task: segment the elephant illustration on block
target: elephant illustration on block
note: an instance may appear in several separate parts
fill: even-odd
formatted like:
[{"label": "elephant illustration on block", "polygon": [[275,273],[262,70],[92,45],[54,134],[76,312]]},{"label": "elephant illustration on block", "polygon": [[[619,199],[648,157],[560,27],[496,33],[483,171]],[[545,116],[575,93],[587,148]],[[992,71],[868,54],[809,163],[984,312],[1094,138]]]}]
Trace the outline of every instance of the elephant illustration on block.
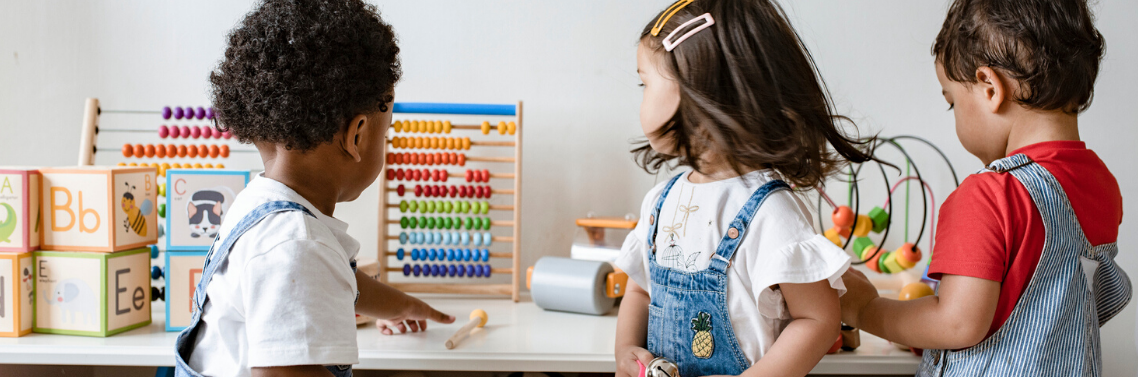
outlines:
[{"label": "elephant illustration on block", "polygon": [[84,324],[90,324],[97,320],[98,308],[97,298],[92,290],[85,281],[78,279],[67,279],[55,284],[54,290],[48,291],[44,293],[46,301],[49,305],[58,306],[65,321],[74,324],[76,314],[82,315]]}]

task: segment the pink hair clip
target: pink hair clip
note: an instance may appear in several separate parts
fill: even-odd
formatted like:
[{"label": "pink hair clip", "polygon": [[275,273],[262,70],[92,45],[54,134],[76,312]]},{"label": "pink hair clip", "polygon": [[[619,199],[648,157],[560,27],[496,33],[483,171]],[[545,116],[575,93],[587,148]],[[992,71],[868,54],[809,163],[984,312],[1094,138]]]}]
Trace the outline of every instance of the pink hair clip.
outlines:
[{"label": "pink hair clip", "polygon": [[[705,13],[682,24],[672,31],[662,42],[666,50],[670,52],[681,43],[693,35],[715,24],[715,22],[710,13]],[[688,26],[699,21],[705,21],[704,23],[691,29],[673,42],[672,39],[676,33],[684,29]]]}]

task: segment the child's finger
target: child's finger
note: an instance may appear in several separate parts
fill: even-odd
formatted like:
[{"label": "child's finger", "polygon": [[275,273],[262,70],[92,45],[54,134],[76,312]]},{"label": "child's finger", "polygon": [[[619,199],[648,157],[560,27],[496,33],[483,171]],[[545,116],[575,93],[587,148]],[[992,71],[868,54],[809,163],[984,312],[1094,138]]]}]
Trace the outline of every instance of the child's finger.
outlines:
[{"label": "child's finger", "polygon": [[426,331],[427,329],[427,323],[429,323],[425,320],[419,320],[417,321],[418,325],[422,331]]},{"label": "child's finger", "polygon": [[419,321],[413,320],[408,320],[407,323],[408,327],[409,327],[411,332],[417,332],[420,330]]},{"label": "child's finger", "polygon": [[[647,350],[643,348],[636,348],[632,352],[640,362],[646,365],[656,357],[652,353]],[[639,371],[637,369],[637,374]]]},{"label": "child's finger", "polygon": [[376,322],[377,326],[382,334],[387,335],[393,335],[393,332],[387,325],[384,321],[381,320]]},{"label": "child's finger", "polygon": [[447,324],[455,322],[455,317],[438,311],[433,308],[428,306],[429,314],[428,319],[437,322]]}]

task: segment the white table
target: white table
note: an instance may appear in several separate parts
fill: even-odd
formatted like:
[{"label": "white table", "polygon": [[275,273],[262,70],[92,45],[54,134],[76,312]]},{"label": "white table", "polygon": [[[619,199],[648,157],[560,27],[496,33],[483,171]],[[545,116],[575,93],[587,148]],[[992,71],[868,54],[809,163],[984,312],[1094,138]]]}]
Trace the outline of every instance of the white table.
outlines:
[{"label": "white table", "polygon": [[[361,326],[357,333],[360,363],[356,369],[463,371],[612,372],[615,368],[613,355],[616,314],[601,317],[544,311],[527,300],[516,304],[506,300],[423,295],[424,300],[439,309],[460,318],[454,325],[430,324],[427,332],[383,337],[373,325]],[[101,366],[171,366],[173,362],[173,346],[177,333],[165,333],[162,306],[156,305],[152,325],[106,338],[37,334],[16,338],[0,338],[0,364],[96,365]],[[826,356],[814,369],[814,374],[913,374],[919,361],[917,357],[897,349],[881,339],[862,333],[862,346],[855,351]],[[476,307],[488,312],[489,322],[483,330],[476,331],[453,350],[445,350],[444,343]]]}]

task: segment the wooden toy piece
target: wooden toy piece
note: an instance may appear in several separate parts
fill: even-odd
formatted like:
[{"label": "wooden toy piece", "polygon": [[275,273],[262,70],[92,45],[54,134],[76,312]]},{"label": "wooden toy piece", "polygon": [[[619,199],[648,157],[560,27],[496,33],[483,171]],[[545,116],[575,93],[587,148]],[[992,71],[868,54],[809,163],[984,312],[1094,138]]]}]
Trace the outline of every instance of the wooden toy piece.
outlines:
[{"label": "wooden toy piece", "polygon": [[883,270],[889,273],[897,273],[905,270],[906,268],[902,267],[898,262],[898,258],[899,253],[895,252],[889,252],[884,258],[882,262],[883,266]]},{"label": "wooden toy piece", "polygon": [[[880,248],[876,246],[871,246],[862,250],[859,254],[859,259],[864,260],[875,256],[875,254],[881,254]],[[871,263],[867,263],[868,267]]]},{"label": "wooden toy piece", "polygon": [[151,322],[150,295],[150,248],[145,247],[112,253],[35,251],[36,297],[34,332],[73,335],[104,337],[147,325]]},{"label": "wooden toy piece", "polygon": [[839,206],[833,211],[832,216],[832,220],[835,226],[841,228],[849,228],[853,225],[854,217],[853,211],[847,206]]},{"label": "wooden toy piece", "polygon": [[156,169],[151,167],[80,167],[41,169],[42,183],[40,193],[43,218],[42,249],[51,250],[111,252],[131,249],[155,243],[157,239],[157,218],[155,208],[157,204],[157,184]]},{"label": "wooden toy piece", "polygon": [[874,226],[872,220],[869,216],[857,214],[857,219],[852,232],[854,236],[859,237],[864,237],[868,235],[872,230]]},{"label": "wooden toy piece", "polygon": [[35,271],[32,253],[26,252],[22,253],[14,253],[0,254],[0,337],[17,337],[25,335],[32,331],[33,324]]},{"label": "wooden toy piece", "polygon": [[869,258],[866,262],[865,265],[871,270],[878,273],[882,273],[882,271],[879,262],[880,259],[884,253],[876,247],[867,250],[865,255],[869,256]]},{"label": "wooden toy piece", "polygon": [[888,225],[889,221],[889,214],[884,211],[881,207],[874,207],[868,214],[868,216],[871,220],[873,224],[873,229],[871,230],[875,233],[879,233],[883,232]]},{"label": "wooden toy piece", "polygon": [[865,250],[870,247],[874,247],[875,246],[873,242],[870,238],[866,237],[856,237],[853,242],[853,249],[855,253],[859,255],[863,255]]},{"label": "wooden toy piece", "polygon": [[902,268],[907,269],[914,267],[922,258],[922,253],[919,247],[911,243],[905,243],[893,253],[897,255],[897,262]]},{"label": "wooden toy piece", "polygon": [[166,272],[165,276],[166,308],[166,316],[165,331],[180,331],[190,324],[194,307],[192,300],[201,276],[205,259],[208,251],[181,251],[165,253]]},{"label": "wooden toy piece", "polygon": [[476,309],[470,313],[470,321],[459,329],[455,334],[446,341],[445,345],[447,349],[454,349],[460,341],[466,337],[476,327],[481,328],[487,323],[488,319],[486,312],[481,309]]},{"label": "wooden toy piece", "polygon": [[859,347],[860,347],[860,330],[846,325],[842,325],[840,333],[842,338],[842,349],[848,351],[852,351]]},{"label": "wooden toy piece", "polygon": [[928,296],[931,296],[935,294],[931,287],[924,283],[916,282],[905,285],[900,291],[898,298],[899,300],[904,301],[912,300]]},{"label": "wooden toy piece", "polygon": [[838,247],[842,247],[843,245],[842,239],[839,236],[839,231],[836,227],[828,230],[824,232],[824,236]]},{"label": "wooden toy piece", "polygon": [[167,172],[165,184],[167,194],[166,232],[166,250],[175,251],[208,251],[231,204],[249,182],[249,171],[211,169],[207,170],[184,170],[172,169]]},{"label": "wooden toy piece", "polygon": [[40,246],[40,234],[43,228],[40,203],[42,178],[38,169],[32,168],[12,168],[0,167],[0,251],[7,252],[24,252],[37,250]]}]

